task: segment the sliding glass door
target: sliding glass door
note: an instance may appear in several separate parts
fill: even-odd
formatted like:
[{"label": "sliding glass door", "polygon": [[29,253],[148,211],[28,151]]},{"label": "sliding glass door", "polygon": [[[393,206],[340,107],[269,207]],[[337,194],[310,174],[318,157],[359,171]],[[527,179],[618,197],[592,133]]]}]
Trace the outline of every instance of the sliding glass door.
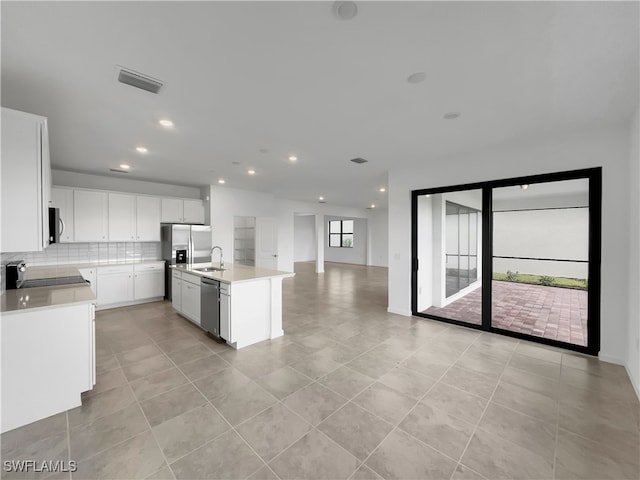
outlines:
[{"label": "sliding glass door", "polygon": [[417,290],[416,307],[421,313],[440,318],[470,324],[480,325],[482,320],[481,262],[478,255],[481,239],[482,190],[475,189],[437,194],[427,194],[417,197],[417,220],[418,250]]},{"label": "sliding glass door", "polygon": [[412,314],[595,354],[599,351],[601,169],[577,171],[500,180],[478,184],[413,191],[412,284]]},{"label": "sliding glass door", "polygon": [[493,265],[491,323],[493,328],[535,336],[584,347],[588,345],[588,310],[589,194],[589,181],[585,179],[572,180],[495,188],[492,193],[493,237]]}]

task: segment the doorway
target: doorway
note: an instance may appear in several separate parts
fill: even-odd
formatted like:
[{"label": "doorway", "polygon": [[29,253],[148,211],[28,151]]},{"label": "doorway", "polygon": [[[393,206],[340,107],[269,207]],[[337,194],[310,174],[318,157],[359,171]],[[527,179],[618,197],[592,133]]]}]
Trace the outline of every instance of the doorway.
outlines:
[{"label": "doorway", "polygon": [[595,355],[600,349],[600,242],[601,220],[601,168],[498,180],[476,184],[412,191],[412,313],[416,315],[552,345]]}]

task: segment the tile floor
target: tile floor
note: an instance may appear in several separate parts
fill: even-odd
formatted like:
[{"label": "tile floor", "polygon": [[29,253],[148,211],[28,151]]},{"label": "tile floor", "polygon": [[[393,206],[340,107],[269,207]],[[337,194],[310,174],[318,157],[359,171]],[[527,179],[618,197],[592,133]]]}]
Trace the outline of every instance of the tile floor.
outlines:
[{"label": "tile floor", "polygon": [[[587,347],[588,334],[587,323],[587,292],[583,290],[498,281],[493,281],[493,325],[498,328]],[[429,307],[424,313],[480,325],[482,317],[482,293],[480,287],[443,308]]]},{"label": "tile floor", "polygon": [[[216,479],[504,479],[638,479],[640,475],[639,404],[624,369],[595,359],[423,319],[401,317],[386,312],[387,269],[327,263],[326,274],[315,276],[312,264],[296,264],[297,277],[284,281],[285,336],[237,351],[211,341],[164,302],[100,312],[97,319],[98,383],[80,407],[2,435],[2,459],[75,460],[79,465],[72,479]],[[2,478],[43,478],[31,476],[3,472]],[[49,478],[69,478],[69,473]]]}]

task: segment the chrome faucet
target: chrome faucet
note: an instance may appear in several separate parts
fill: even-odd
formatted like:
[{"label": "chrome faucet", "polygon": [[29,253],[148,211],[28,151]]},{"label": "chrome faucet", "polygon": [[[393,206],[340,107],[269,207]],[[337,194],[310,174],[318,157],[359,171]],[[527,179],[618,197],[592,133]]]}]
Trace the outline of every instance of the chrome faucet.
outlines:
[{"label": "chrome faucet", "polygon": [[[219,265],[221,269],[224,269],[224,265],[223,252],[221,247],[219,246],[213,246],[211,250],[210,251],[209,256],[212,257],[212,255],[215,249],[219,249],[220,251],[220,265]],[[212,262],[213,264],[213,260],[212,258]]]}]

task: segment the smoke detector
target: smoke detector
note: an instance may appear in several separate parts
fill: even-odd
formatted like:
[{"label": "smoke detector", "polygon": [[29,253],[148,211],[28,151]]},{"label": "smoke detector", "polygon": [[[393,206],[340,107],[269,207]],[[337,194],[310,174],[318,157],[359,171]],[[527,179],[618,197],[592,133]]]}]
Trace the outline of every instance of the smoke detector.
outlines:
[{"label": "smoke detector", "polygon": [[357,158],[351,159],[350,161],[357,164],[363,164],[368,162],[369,161],[363,158],[359,157]]},{"label": "smoke detector", "polygon": [[160,90],[164,85],[164,82],[144,74],[119,66],[117,66],[117,80],[121,83],[137,88],[141,89],[154,94],[158,94]]}]

